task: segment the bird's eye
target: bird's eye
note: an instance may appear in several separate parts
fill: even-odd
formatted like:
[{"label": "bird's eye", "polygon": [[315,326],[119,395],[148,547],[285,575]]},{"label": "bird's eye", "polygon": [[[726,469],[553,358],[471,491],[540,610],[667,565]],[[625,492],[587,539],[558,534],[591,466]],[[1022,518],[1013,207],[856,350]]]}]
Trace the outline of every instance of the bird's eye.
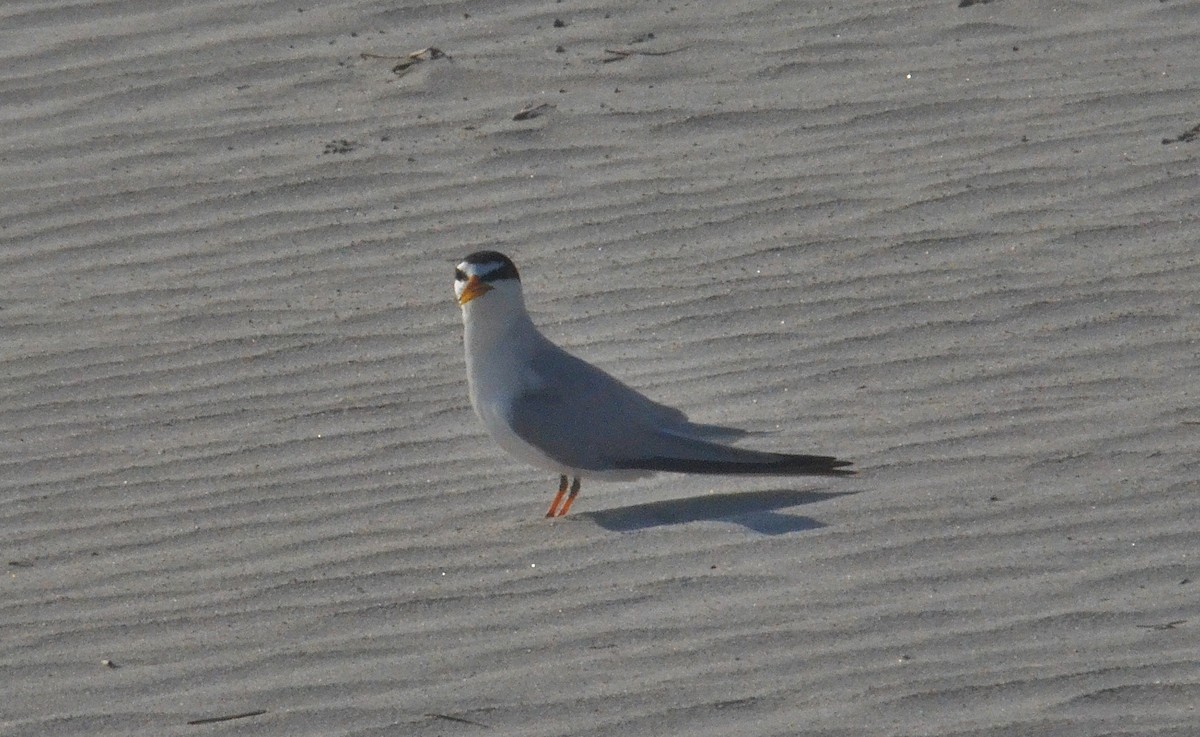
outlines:
[{"label": "bird's eye", "polygon": [[455,277],[456,281],[466,281],[468,278],[466,274],[460,269],[456,268],[455,271]]}]

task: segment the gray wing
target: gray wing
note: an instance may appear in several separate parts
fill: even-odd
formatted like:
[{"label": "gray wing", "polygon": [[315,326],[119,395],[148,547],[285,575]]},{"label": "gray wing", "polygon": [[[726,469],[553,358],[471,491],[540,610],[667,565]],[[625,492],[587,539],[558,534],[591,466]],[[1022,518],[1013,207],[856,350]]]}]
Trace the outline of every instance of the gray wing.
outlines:
[{"label": "gray wing", "polygon": [[512,429],[521,438],[564,465],[585,470],[607,470],[615,468],[614,462],[632,457],[663,428],[685,429],[690,425],[684,412],[653,401],[604,372],[542,339],[532,353],[533,388],[514,400],[509,419]]},{"label": "gray wing", "polygon": [[841,474],[833,470],[848,463],[828,457],[768,453],[725,446],[711,441],[720,438],[734,438],[747,433],[735,428],[691,423],[681,411],[653,401],[601,370],[569,354],[544,340],[533,352],[532,368],[537,388],[515,399],[509,420],[516,435],[567,467],[597,471],[624,469],[702,473],[801,474]]}]

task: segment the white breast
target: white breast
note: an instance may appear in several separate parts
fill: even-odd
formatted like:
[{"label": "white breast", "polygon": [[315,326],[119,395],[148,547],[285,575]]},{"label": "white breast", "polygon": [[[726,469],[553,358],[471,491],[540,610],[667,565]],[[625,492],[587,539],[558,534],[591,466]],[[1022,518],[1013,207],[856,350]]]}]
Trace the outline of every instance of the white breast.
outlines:
[{"label": "white breast", "polygon": [[518,282],[501,282],[490,292],[466,304],[463,309],[465,349],[470,398],[473,408],[494,440],[509,454],[534,466],[559,474],[609,480],[627,480],[649,475],[648,471],[628,470],[584,470],[566,466],[554,460],[513,432],[508,422],[513,402],[525,394],[538,391],[542,380],[534,373],[531,362],[535,351],[545,340],[536,329],[525,310]]},{"label": "white breast", "polygon": [[[522,308],[519,314],[509,313],[506,320],[493,319],[505,316],[493,310],[476,312],[472,301],[464,312],[465,350],[470,400],[476,413],[493,439],[509,454],[532,465],[560,474],[577,475],[577,470],[563,466],[517,436],[508,425],[509,409],[516,398],[536,388],[537,379],[527,361],[537,336],[536,330]],[[488,293],[481,301],[506,295]],[[497,305],[479,305],[493,308]]]}]

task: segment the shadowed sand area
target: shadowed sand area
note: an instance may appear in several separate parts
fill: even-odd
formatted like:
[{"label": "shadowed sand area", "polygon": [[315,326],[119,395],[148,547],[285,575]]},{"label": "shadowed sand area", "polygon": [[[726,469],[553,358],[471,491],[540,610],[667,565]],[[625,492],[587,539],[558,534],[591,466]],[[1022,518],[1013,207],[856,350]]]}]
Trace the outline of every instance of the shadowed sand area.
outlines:
[{"label": "shadowed sand area", "polygon": [[[31,735],[720,735],[1194,736],[1200,699],[1200,407],[1200,164],[1197,8],[1189,2],[1067,3],[600,3],[129,3],[44,1],[0,4],[0,566],[0,736]],[[550,338],[696,420],[761,431],[748,446],[846,457],[860,473],[849,480],[659,476],[628,484],[589,483],[566,519],[541,518],[558,481],[505,457],[468,408],[452,269],[457,259],[479,249],[503,250],[520,265],[531,313]]]}]

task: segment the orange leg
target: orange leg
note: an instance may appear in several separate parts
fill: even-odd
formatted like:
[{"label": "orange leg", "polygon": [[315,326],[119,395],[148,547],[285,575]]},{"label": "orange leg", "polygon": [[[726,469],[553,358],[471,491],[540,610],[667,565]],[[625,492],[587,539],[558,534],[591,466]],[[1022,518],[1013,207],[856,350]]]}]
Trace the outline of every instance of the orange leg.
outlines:
[{"label": "orange leg", "polygon": [[[568,477],[565,475],[560,475],[560,486],[557,493],[552,502],[548,511],[545,516],[548,518],[558,516],[557,508],[567,491],[568,487]],[[571,503],[568,501],[567,507]],[[563,512],[565,514],[565,506]]]},{"label": "orange leg", "polygon": [[[557,516],[562,516],[566,515],[569,509],[580,492],[581,481],[580,477],[575,477],[571,486],[569,495],[568,495],[564,504],[558,512]],[[564,475],[562,483],[564,487],[566,478]]]}]

